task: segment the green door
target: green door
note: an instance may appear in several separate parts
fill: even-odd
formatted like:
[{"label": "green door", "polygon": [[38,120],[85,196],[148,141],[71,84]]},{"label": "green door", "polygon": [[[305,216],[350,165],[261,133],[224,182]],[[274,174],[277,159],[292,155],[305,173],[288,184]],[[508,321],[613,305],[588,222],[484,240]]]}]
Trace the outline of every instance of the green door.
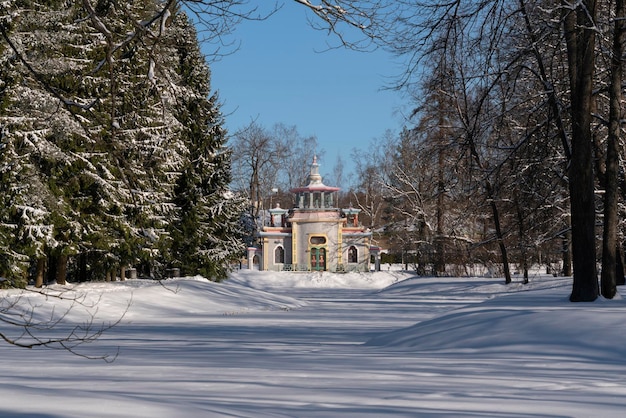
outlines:
[{"label": "green door", "polygon": [[310,252],[311,256],[310,263],[311,261],[311,270],[316,271],[326,271],[326,251],[324,247],[312,247]]}]

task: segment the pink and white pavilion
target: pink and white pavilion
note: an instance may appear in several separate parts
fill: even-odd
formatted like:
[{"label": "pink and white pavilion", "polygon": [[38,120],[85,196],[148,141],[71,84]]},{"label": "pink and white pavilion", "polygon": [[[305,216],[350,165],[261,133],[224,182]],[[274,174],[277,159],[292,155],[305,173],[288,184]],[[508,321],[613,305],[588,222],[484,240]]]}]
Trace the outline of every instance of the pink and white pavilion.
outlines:
[{"label": "pink and white pavilion", "polygon": [[248,248],[248,267],[253,268],[257,263],[260,270],[287,271],[329,271],[334,272],[357,271],[370,271],[370,258],[374,255],[376,270],[380,265],[380,248],[371,246],[372,232],[360,224],[358,218],[360,210],[354,208],[340,209],[335,207],[339,188],[323,185],[316,156],[314,157],[310,172],[308,185],[290,190],[295,196],[295,203],[293,208],[289,210],[283,209],[277,204],[275,208],[270,209],[270,224],[263,227],[259,235],[261,239],[261,248]]}]

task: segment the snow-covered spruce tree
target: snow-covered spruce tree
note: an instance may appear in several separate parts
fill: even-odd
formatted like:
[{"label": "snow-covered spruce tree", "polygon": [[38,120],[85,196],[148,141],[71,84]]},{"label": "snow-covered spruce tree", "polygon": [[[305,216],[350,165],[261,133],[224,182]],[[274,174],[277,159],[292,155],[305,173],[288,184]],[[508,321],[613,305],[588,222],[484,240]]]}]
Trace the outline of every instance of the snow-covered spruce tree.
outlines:
[{"label": "snow-covered spruce tree", "polygon": [[[103,56],[111,74],[109,84],[110,94],[99,100],[99,108],[104,109],[101,119],[110,123],[102,129],[109,152],[109,172],[122,183],[120,201],[128,227],[121,229],[126,238],[117,240],[118,246],[111,251],[121,263],[141,263],[144,275],[160,277],[166,267],[182,267],[187,274],[201,274],[215,279],[224,278],[228,261],[241,257],[242,252],[240,218],[243,201],[229,193],[230,171],[229,156],[225,148],[225,134],[216,96],[211,97],[209,71],[199,48],[196,30],[184,13],[172,6],[163,12],[163,3],[146,0],[119,11],[110,3],[99,10],[85,9],[98,29],[108,40]],[[109,40],[116,33],[123,34],[117,42]],[[134,38],[128,42],[128,33],[134,33]]]},{"label": "snow-covered spruce tree", "polygon": [[171,241],[171,265],[181,268],[187,274],[200,274],[210,279],[219,280],[225,278],[229,262],[239,259],[243,254],[244,248],[242,226],[240,220],[246,206],[246,199],[230,192],[228,188],[230,181],[230,153],[225,149],[226,136],[216,94],[211,96],[209,70],[199,48],[195,29],[184,14],[178,14],[169,30],[168,37],[176,51],[174,57],[177,65],[170,68],[177,70],[170,77],[178,80],[174,113],[182,128],[180,134],[189,154],[176,186],[174,200],[180,216],[170,225]]},{"label": "snow-covered spruce tree", "polygon": [[[66,22],[69,10],[64,8],[39,10],[28,2],[21,2],[21,8],[7,9],[11,3],[3,3],[1,24],[2,40],[0,47],[0,128],[2,132],[2,151],[0,167],[2,204],[0,213],[2,233],[2,268],[14,285],[24,286],[27,271],[30,265],[36,266],[37,286],[42,284],[46,257],[53,252],[65,250],[70,244],[65,238],[72,234],[74,214],[66,199],[57,193],[63,189],[54,185],[65,183],[55,175],[60,171],[71,173],[76,160],[64,147],[80,126],[60,100],[61,92],[54,82],[72,64],[57,55],[49,53],[55,45],[71,44],[74,33],[62,22]],[[53,38],[49,33],[59,33]]]},{"label": "snow-covered spruce tree", "polygon": [[[28,200],[44,199],[37,213],[47,213],[48,238],[45,242],[40,234],[33,239],[35,251],[29,247],[25,253],[40,270],[46,265],[42,261],[46,256],[57,271],[50,275],[63,283],[69,256],[78,255],[83,262],[88,254],[100,254],[90,260],[93,265],[118,258],[114,252],[121,242],[126,245],[132,226],[123,213],[129,190],[124,187],[117,160],[119,147],[111,140],[110,98],[115,91],[111,87],[111,69],[103,65],[109,44],[102,42],[102,36],[91,25],[90,12],[81,7],[81,2],[53,2],[42,4],[22,2],[10,12],[11,18],[3,34],[3,52],[2,71],[10,76],[2,79],[8,80],[4,93],[2,120],[9,146],[13,151],[11,165],[22,173],[21,167],[29,167],[29,179],[15,177],[16,182],[7,187],[26,184],[31,188],[21,194]],[[14,207],[32,207],[26,202],[15,202]],[[86,272],[82,272],[80,280],[86,280]],[[43,274],[37,274],[39,286]]]},{"label": "snow-covered spruce tree", "polygon": [[177,93],[176,80],[169,79],[172,50],[164,46],[170,12],[149,24],[151,18],[159,14],[161,3],[153,0],[146,0],[118,7],[114,2],[100,2],[91,7],[85,1],[85,16],[106,41],[98,53],[97,62],[102,62],[101,77],[106,80],[105,89],[98,95],[98,103],[93,110],[99,116],[93,119],[92,133],[107,150],[106,171],[111,177],[109,182],[118,184],[114,206],[120,210],[110,215],[113,237],[112,247],[106,250],[112,256],[105,268],[129,264],[139,265],[143,276],[159,277],[164,261],[163,251],[167,250],[166,231],[168,223],[176,214],[172,199],[174,186],[182,168],[187,152],[179,134],[181,127],[171,112]]}]

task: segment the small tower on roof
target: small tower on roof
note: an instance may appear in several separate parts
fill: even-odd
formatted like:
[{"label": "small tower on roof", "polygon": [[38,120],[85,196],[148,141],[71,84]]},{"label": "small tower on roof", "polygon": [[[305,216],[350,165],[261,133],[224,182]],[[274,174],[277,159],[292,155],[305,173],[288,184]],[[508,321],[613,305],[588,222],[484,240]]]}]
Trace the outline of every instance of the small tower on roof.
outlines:
[{"label": "small tower on roof", "polygon": [[306,209],[327,210],[334,209],[333,195],[340,190],[340,188],[323,185],[322,177],[319,173],[319,165],[317,162],[317,157],[314,156],[309,176],[309,183],[307,186],[291,189],[290,191],[295,194],[296,200],[296,208],[301,209]]}]

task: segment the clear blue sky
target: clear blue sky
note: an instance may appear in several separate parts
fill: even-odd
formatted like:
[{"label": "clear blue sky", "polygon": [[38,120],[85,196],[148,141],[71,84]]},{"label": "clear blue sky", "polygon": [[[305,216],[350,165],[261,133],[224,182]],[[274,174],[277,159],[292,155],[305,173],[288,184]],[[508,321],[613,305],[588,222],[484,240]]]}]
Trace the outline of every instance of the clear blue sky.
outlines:
[{"label": "clear blue sky", "polygon": [[339,154],[343,157],[346,177],[352,169],[351,152],[354,148],[366,150],[372,139],[381,137],[388,128],[399,133],[403,123],[399,110],[402,103],[399,93],[382,89],[399,71],[391,56],[381,51],[366,53],[343,49],[328,50],[327,43],[337,44],[337,40],[309,26],[306,9],[290,0],[286,0],[282,9],[265,21],[247,21],[242,23],[231,38],[242,43],[238,51],[210,64],[212,73],[212,88],[218,91],[223,105],[222,110],[226,117],[226,128],[232,133],[254,120],[269,129],[276,123],[295,125],[302,136],[315,135],[321,148],[326,151],[325,158],[320,161],[322,174],[331,173]]}]

